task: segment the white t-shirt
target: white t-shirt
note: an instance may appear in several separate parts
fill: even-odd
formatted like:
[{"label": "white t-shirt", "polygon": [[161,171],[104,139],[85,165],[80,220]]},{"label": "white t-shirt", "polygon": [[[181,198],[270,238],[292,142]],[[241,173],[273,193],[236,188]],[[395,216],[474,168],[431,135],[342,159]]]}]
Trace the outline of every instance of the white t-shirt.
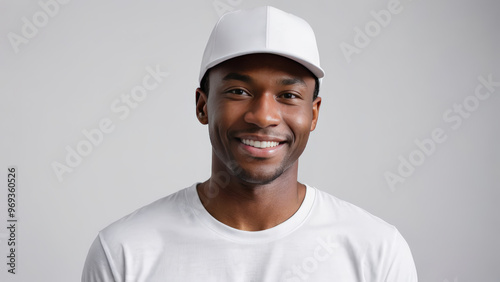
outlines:
[{"label": "white t-shirt", "polygon": [[163,282],[217,281],[244,282],[311,281],[317,282],[328,281],[417,282],[417,274],[409,247],[395,227],[357,207],[308,185],[304,200],[300,208],[291,218],[272,228],[261,231],[244,231],[232,228],[213,218],[202,205],[194,185],[152,203],[115,222],[100,232],[90,249],[83,271],[82,282],[132,281]]}]

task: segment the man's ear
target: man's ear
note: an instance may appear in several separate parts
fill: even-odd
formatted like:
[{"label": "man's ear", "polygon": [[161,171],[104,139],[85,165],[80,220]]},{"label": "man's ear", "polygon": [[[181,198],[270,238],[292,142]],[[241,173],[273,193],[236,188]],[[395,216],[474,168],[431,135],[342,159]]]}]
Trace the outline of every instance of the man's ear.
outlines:
[{"label": "man's ear", "polygon": [[208,99],[207,94],[202,91],[201,88],[197,88],[196,91],[196,115],[200,123],[205,125],[208,124],[207,105]]},{"label": "man's ear", "polygon": [[317,124],[321,102],[321,97],[317,96],[313,102],[312,113],[312,121],[310,131],[313,131],[315,128]]}]

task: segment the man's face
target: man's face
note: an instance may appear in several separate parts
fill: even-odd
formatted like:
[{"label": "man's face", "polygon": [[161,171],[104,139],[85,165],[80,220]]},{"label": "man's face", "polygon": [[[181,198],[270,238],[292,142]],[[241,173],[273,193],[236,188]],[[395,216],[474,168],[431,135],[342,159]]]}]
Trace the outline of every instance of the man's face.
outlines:
[{"label": "man's face", "polygon": [[314,130],[318,116],[321,98],[312,99],[316,81],[313,76],[306,68],[294,61],[280,56],[268,54],[253,54],[235,58],[222,63],[211,69],[209,75],[209,96],[197,89],[197,112],[203,112],[204,117],[198,117],[202,123],[208,124],[210,138],[213,149],[213,164],[215,168],[225,170],[238,177],[244,182],[256,184],[267,184],[281,175],[296,163],[306,146],[310,131]]}]

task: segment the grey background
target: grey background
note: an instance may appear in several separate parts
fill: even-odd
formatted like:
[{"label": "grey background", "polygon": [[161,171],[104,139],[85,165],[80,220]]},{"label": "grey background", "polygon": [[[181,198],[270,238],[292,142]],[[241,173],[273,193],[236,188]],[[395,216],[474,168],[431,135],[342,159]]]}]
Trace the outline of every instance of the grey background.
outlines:
[{"label": "grey background", "polygon": [[[194,95],[203,48],[219,15],[212,0],[182,1],[76,1],[58,5],[60,9],[16,52],[8,37],[11,32],[22,36],[23,16],[33,23],[33,15],[43,10],[37,1],[0,1],[0,133],[0,181],[0,263],[0,281],[78,281],[89,246],[101,228],[142,206],[209,176],[211,149],[206,129],[195,118]],[[392,15],[390,23],[373,36],[369,44],[347,60],[339,46],[344,42],[354,46],[355,27],[363,29],[374,19],[370,12],[385,9],[390,1],[274,1],[220,0],[228,10],[269,4],[305,18],[315,28],[323,67],[327,73],[320,94],[323,98],[319,123],[300,162],[300,180],[359,206],[397,226],[411,247],[421,281],[500,281],[499,205],[500,161],[500,86],[474,109],[455,131],[442,115],[473,94],[481,76],[500,82],[500,5],[498,1],[400,0],[401,12]],[[18,166],[18,261],[16,275],[8,274],[6,263],[6,186],[7,168],[10,164]],[[79,165],[59,181],[52,167],[54,161],[65,165],[66,145],[75,148],[85,137],[81,130],[97,128],[101,118],[109,118],[115,126]],[[170,74],[123,121],[109,108],[114,100],[142,83],[147,65]],[[447,137],[405,180],[391,189],[383,175],[388,171],[397,173],[400,155],[406,159],[418,149],[413,140],[430,138],[435,128],[441,128]]]}]

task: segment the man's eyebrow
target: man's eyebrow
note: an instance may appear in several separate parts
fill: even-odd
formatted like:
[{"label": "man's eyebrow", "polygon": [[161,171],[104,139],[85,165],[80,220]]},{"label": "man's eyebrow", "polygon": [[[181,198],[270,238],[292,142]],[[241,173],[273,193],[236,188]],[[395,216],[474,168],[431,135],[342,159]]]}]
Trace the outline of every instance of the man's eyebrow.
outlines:
[{"label": "man's eyebrow", "polygon": [[289,85],[300,84],[305,87],[307,87],[307,84],[301,78],[297,78],[295,77],[293,78],[287,78],[279,80],[278,81],[279,84],[284,85]]},{"label": "man's eyebrow", "polygon": [[222,80],[226,81],[229,80],[238,80],[249,83],[252,82],[252,78],[250,76],[237,73],[232,72],[232,73],[227,74]]}]

